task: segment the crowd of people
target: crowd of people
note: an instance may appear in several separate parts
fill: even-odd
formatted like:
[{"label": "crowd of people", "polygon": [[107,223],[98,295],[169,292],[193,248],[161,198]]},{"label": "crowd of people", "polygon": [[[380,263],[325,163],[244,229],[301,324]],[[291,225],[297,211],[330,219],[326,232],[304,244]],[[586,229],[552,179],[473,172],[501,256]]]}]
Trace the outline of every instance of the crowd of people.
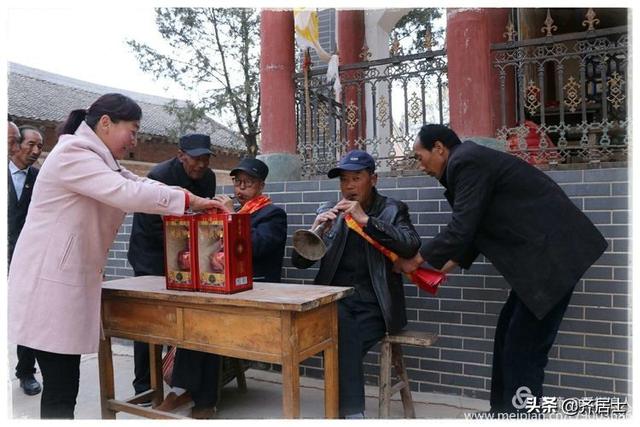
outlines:
[{"label": "crowd of people", "polygon": [[[450,129],[441,125],[423,125],[412,148],[422,171],[439,180],[453,212],[449,224],[434,236],[420,236],[413,226],[407,205],[377,190],[376,162],[366,151],[350,150],[327,175],[331,179],[339,178],[340,200],[318,210],[313,226],[320,229],[327,250],[320,262],[315,284],[354,287],[354,293],[338,302],[339,414],[346,419],[365,418],[363,357],[386,334],[397,332],[407,325],[402,273],[411,273],[426,263],[444,272],[469,268],[480,253],[490,260],[512,288],[501,312],[495,332],[490,403],[492,412],[515,412],[512,399],[518,387],[527,386],[535,397],[540,397],[548,356],[576,283],[606,249],[606,242],[594,225],[547,175],[516,157],[462,140]],[[287,237],[287,215],[283,209],[274,205],[264,191],[269,168],[259,159],[246,158],[230,171],[235,195],[216,195],[216,177],[209,167],[214,155],[209,135],[190,134],[180,137],[175,157],[156,165],[144,179],[130,172],[119,162],[136,143],[142,112],[134,100],[119,94],[105,94],[85,110],[74,110],[60,128],[59,138],[40,170],[33,166],[40,156],[44,135],[36,128],[8,123],[9,163],[9,342],[17,344],[18,362],[15,372],[26,395],[41,395],[41,418],[73,418],[78,392],[81,354],[97,352],[100,334],[100,301],[105,257],[127,212],[135,212],[127,257],[136,276],[165,275],[162,216],[214,209],[250,214],[254,281],[280,282]],[[193,400],[192,418],[213,418],[218,397],[219,355],[178,348],[176,354],[170,392],[157,409],[170,411],[186,399]],[[147,343],[135,342],[133,391],[139,395],[150,388],[149,355]],[[345,217],[352,218],[371,239],[400,256],[395,264],[346,224]],[[293,250],[291,261],[296,268],[308,268],[316,263]],[[42,387],[34,377],[36,361],[43,376]],[[430,238],[424,245],[420,237]]]}]

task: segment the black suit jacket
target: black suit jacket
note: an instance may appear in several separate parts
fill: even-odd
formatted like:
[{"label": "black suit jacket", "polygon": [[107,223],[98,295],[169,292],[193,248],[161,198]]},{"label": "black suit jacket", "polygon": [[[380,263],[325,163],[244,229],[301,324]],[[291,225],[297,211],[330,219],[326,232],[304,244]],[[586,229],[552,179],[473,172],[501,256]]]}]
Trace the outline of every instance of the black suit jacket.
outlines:
[{"label": "black suit jacket", "polygon": [[546,174],[516,157],[467,141],[452,148],[441,182],[446,189],[445,195],[452,208],[452,218],[447,227],[421,248],[421,254],[433,266],[440,268],[450,259],[459,263],[461,267],[468,268],[479,253],[484,254],[504,277],[521,300],[540,319],[571,290],[589,267],[601,256],[607,246],[605,239],[593,224],[571,201],[558,185]]},{"label": "black suit jacket", "polygon": [[[135,213],[130,238],[128,254],[128,259],[136,276],[147,275],[165,275],[164,256],[164,240],[162,220],[160,215]],[[188,177],[181,162],[176,157],[156,165],[149,173],[148,177],[168,185],[179,186],[188,190],[199,197],[215,197],[216,180],[213,171],[207,169],[202,179],[195,181]]]},{"label": "black suit jacket", "polygon": [[8,259],[10,264],[13,252],[19,236],[24,225],[31,199],[34,185],[39,171],[39,169],[32,166],[28,170],[23,190],[20,199],[18,200],[16,191],[13,182],[10,171],[8,169]]},{"label": "black suit jacket", "polygon": [[[420,238],[412,225],[408,211],[407,205],[400,201],[382,196],[375,190],[375,194],[373,203],[368,212],[370,220],[364,228],[365,232],[382,245],[404,258],[410,258],[414,256],[420,247]],[[407,324],[403,284],[401,275],[392,271],[392,263],[379,251],[369,244],[365,245],[365,253],[367,264],[361,267],[368,270],[378,303],[384,319],[387,331],[391,333],[397,332]],[[314,283],[321,285],[331,285],[342,256],[350,256],[344,253],[349,229],[341,215],[329,231],[324,234],[323,239],[327,247],[327,251],[321,261],[319,270]],[[307,268],[315,263],[303,257],[294,250],[292,254],[292,264],[298,268]]]},{"label": "black suit jacket", "polygon": [[273,282],[280,282],[281,278],[281,272],[287,235],[287,217],[284,210],[272,204],[271,204],[251,214],[251,226],[253,274],[254,280],[258,281]]}]

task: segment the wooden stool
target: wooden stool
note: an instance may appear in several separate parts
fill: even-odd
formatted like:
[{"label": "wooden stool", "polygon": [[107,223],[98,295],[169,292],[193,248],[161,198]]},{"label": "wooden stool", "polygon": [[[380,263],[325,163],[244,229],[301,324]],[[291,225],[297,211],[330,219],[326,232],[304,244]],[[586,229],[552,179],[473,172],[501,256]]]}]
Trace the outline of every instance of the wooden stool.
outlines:
[{"label": "wooden stool", "polygon": [[[381,342],[380,372],[379,385],[379,405],[378,418],[389,418],[391,397],[400,390],[403,405],[405,418],[415,418],[415,412],[408,378],[403,360],[401,345],[408,345],[425,347],[430,346],[437,340],[437,336],[431,333],[426,332],[403,330],[396,334],[392,335],[387,334]],[[391,368],[392,364],[399,380],[396,384],[392,384]]]},{"label": "wooden stool", "polygon": [[218,401],[220,400],[222,387],[236,378],[238,388],[241,393],[245,393],[247,390],[245,375],[245,371],[249,368],[249,364],[246,360],[231,357],[221,356],[220,366],[219,366],[218,389]]}]

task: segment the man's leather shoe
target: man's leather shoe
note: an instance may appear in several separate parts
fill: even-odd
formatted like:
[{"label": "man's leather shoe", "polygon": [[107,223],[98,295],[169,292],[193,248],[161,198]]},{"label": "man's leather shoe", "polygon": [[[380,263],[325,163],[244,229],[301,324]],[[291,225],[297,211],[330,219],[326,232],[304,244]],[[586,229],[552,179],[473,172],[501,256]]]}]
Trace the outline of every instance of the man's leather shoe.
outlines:
[{"label": "man's leather shoe", "polygon": [[32,376],[28,377],[22,378],[20,380],[20,386],[23,390],[25,394],[30,396],[37,395],[41,390],[41,386],[39,382]]}]

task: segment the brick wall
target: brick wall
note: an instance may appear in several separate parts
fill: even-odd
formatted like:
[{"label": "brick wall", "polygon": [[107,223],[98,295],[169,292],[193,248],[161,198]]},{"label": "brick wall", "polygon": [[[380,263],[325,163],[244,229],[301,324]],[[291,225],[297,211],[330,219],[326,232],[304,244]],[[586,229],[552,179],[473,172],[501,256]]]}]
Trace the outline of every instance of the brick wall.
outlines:
[{"label": "brick wall", "polygon": [[[614,168],[547,172],[562,187],[578,207],[584,210],[608,240],[609,248],[578,284],[551,353],[545,381],[545,393],[551,395],[581,397],[588,396],[625,396],[631,393],[630,253],[629,182],[627,169]],[[406,347],[404,351],[412,388],[420,391],[444,393],[485,399],[489,398],[493,337],[498,314],[508,294],[508,286],[491,264],[480,258],[469,271],[451,276],[436,298],[424,293],[411,284],[405,284],[409,328],[434,332],[440,337],[436,345],[425,349]],[[380,178],[378,188],[383,194],[403,200],[409,205],[413,223],[421,236],[432,236],[448,223],[450,210],[437,181],[425,176]],[[267,190],[273,201],[287,210],[289,227],[289,246],[292,232],[300,228],[309,228],[315,216],[314,212],[321,201],[338,199],[337,180],[318,180],[267,184]],[[132,275],[125,257],[132,220],[128,215],[109,255],[106,272],[110,278]],[[298,270],[290,265],[291,248],[287,247],[283,276],[285,281],[310,283],[315,275],[316,269]],[[365,372],[369,383],[377,383],[378,346],[366,356]],[[319,377],[322,373],[322,362],[318,356],[305,361],[303,369],[305,375]],[[219,189],[228,194],[232,193],[230,186]]]}]

